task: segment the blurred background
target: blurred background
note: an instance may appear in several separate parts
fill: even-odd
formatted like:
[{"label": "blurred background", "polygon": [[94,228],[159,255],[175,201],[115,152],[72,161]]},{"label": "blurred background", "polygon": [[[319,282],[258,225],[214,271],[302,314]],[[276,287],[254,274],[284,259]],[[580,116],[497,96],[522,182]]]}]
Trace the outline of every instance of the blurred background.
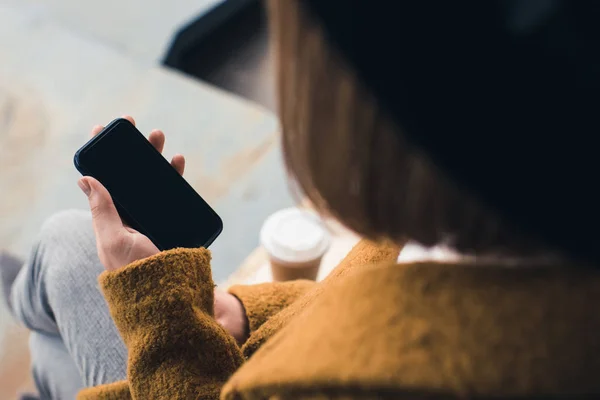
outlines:
[{"label": "blurred background", "polygon": [[[43,221],[56,211],[71,208],[87,208],[87,202],[75,183],[79,176],[72,163],[73,154],[87,139],[92,125],[105,123],[124,114],[134,115],[141,131],[147,134],[153,128],[163,129],[167,136],[165,154],[168,159],[177,151],[187,157],[186,179],[216,210],[224,220],[224,232],[212,247],[214,280],[223,283],[258,245],[258,233],[263,220],[273,211],[294,204],[286,184],[278,145],[278,124],[274,114],[273,73],[269,55],[266,21],[261,2],[251,0],[110,0],[92,2],[77,0],[0,0],[0,249],[25,257]],[[12,399],[16,390],[31,387],[28,369],[26,332],[14,325],[2,303],[0,310],[0,399]]]}]

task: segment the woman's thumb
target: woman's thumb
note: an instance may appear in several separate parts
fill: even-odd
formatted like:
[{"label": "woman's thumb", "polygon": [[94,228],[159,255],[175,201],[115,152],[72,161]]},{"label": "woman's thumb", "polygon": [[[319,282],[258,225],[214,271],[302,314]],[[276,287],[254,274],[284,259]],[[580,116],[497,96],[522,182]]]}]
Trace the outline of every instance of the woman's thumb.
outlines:
[{"label": "woman's thumb", "polygon": [[88,181],[88,178],[84,177],[80,179],[79,178],[78,185],[80,188],[84,193],[89,198],[91,194],[91,187]]},{"label": "woman's thumb", "polygon": [[107,236],[104,235],[113,235],[123,228],[122,222],[111,197],[109,193],[103,185],[95,179],[91,177],[83,177],[78,181],[78,185],[88,198],[90,209],[92,213],[93,223],[97,239],[101,240]]}]

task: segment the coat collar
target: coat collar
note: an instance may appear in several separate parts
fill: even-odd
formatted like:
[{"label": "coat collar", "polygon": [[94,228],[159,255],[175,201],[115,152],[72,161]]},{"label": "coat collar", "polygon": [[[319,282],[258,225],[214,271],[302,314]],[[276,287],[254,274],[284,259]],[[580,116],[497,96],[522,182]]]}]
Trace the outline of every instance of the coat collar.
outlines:
[{"label": "coat collar", "polygon": [[600,309],[600,271],[573,268],[541,267],[517,268],[467,266],[458,264],[417,263],[403,266],[394,264],[356,271],[340,279],[259,349],[231,379],[225,388],[225,396],[233,398],[242,392],[251,398],[310,392],[366,390],[375,395],[412,393],[489,397],[565,396],[570,398],[584,394],[600,394]]}]

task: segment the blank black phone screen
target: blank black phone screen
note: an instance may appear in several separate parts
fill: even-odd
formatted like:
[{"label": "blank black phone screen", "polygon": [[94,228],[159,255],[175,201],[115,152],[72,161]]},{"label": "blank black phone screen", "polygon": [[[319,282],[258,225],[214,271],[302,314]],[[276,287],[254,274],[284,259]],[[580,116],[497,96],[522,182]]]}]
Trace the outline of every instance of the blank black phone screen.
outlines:
[{"label": "blank black phone screen", "polygon": [[159,249],[164,250],[180,247],[208,247],[222,231],[222,221],[218,215],[129,121],[120,119],[113,122],[102,132],[80,149],[75,156],[75,165],[82,174],[92,176],[102,183],[110,193],[121,217],[124,222],[149,237]]}]

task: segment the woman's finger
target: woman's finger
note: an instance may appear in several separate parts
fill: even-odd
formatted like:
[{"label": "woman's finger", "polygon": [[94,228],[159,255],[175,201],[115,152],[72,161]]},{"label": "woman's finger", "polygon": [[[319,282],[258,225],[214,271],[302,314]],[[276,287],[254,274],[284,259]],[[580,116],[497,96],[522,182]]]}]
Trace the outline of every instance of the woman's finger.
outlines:
[{"label": "woman's finger", "polygon": [[133,117],[129,115],[124,115],[122,118],[127,120],[135,126],[136,124],[136,123]]},{"label": "woman's finger", "polygon": [[184,175],[185,165],[185,160],[184,156],[180,154],[176,154],[172,159],[171,164],[180,175]]},{"label": "woman's finger", "polygon": [[96,125],[92,128],[91,132],[91,136],[93,137],[100,133],[104,128],[104,126],[100,125]]},{"label": "woman's finger", "polygon": [[110,195],[106,188],[94,178],[88,176],[81,178],[78,182],[79,187],[87,196],[89,201],[89,205],[92,213],[93,225],[97,241],[100,246],[110,243],[111,239],[123,233],[124,228],[123,224]]},{"label": "woman's finger", "polygon": [[[96,136],[99,133],[104,129],[104,126],[100,125],[96,125],[92,128],[91,135],[92,137]],[[126,115],[122,117],[122,118],[127,120],[133,124],[135,127],[135,121],[133,117],[128,115]]]},{"label": "woman's finger", "polygon": [[162,153],[162,152],[164,148],[165,141],[165,137],[164,133],[160,130],[153,130],[150,134],[148,139],[153,146],[158,152]]}]

